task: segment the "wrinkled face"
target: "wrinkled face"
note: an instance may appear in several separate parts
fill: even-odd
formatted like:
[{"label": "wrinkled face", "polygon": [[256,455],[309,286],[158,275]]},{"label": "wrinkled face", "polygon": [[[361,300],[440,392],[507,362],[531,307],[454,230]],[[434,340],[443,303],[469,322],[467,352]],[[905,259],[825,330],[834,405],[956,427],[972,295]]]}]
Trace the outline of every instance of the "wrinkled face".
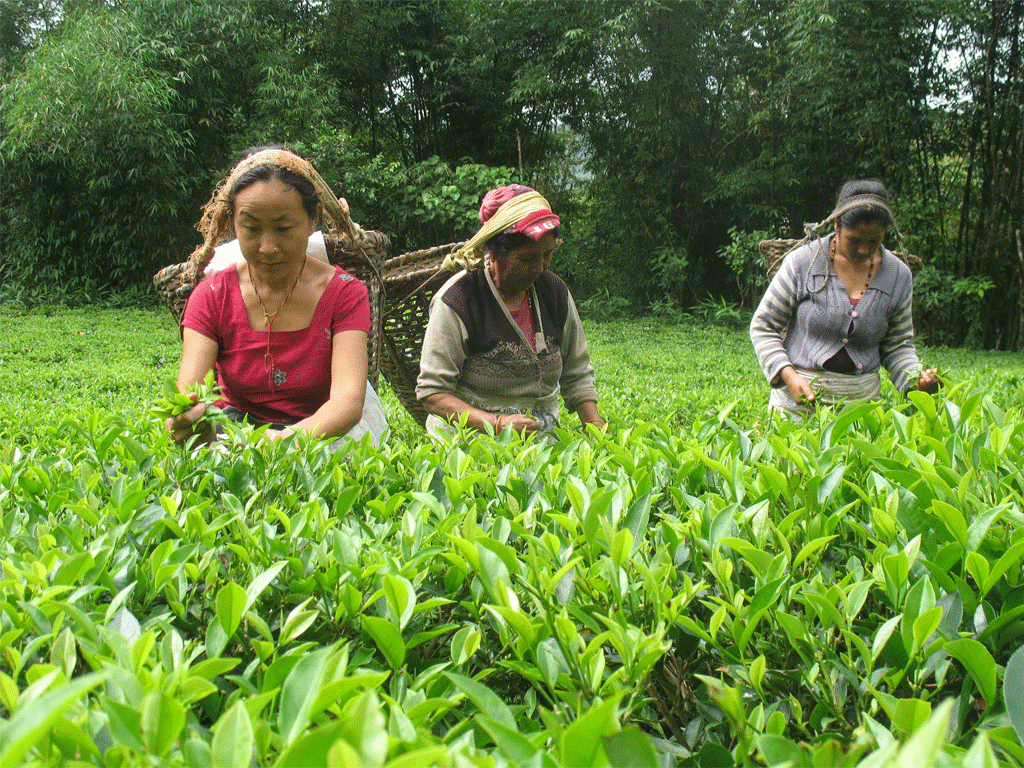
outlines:
[{"label": "wrinkled face", "polygon": [[494,260],[495,269],[494,274],[495,283],[500,292],[508,296],[517,295],[527,290],[550,264],[556,243],[553,235],[548,233],[540,241],[532,241],[527,245],[513,250],[502,260]]},{"label": "wrinkled face", "polygon": [[836,234],[837,251],[851,261],[862,262],[878,253],[886,233],[886,228],[881,222],[871,221],[866,221],[851,227],[841,227],[836,225]]},{"label": "wrinkled face", "polygon": [[305,257],[308,239],[315,229],[315,222],[303,208],[301,196],[295,188],[275,178],[254,183],[235,194],[233,223],[242,253],[251,268],[270,278],[288,272],[302,263]]}]

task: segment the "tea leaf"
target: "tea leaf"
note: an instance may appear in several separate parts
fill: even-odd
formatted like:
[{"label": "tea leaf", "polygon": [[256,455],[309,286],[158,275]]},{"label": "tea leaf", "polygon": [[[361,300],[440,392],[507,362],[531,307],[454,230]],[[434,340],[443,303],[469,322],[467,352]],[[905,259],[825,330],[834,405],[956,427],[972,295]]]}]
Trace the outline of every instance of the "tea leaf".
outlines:
[{"label": "tea leaf", "polygon": [[444,672],[444,676],[450,680],[478,709],[500,725],[511,730],[517,730],[515,719],[509,709],[493,691],[475,680],[454,673]]},{"label": "tea leaf", "polygon": [[84,695],[110,678],[113,670],[109,669],[100,672],[90,673],[47,691],[29,705],[17,709],[13,712],[0,733],[0,768],[14,768],[22,763],[22,759],[48,732],[70,707]]},{"label": "tea leaf", "polygon": [[398,629],[388,620],[372,616],[363,616],[362,621],[364,630],[370,635],[392,669],[396,670],[400,668],[404,662],[406,653],[406,646]]},{"label": "tea leaf", "polygon": [[388,736],[385,717],[381,711],[380,701],[373,691],[369,690],[360,694],[346,706],[343,714],[346,721],[346,726],[343,732],[348,742],[355,747],[361,757],[361,765],[367,767],[383,765],[387,756]]},{"label": "tea leaf", "polygon": [[404,629],[413,614],[416,604],[416,594],[411,582],[401,577],[385,574],[383,581],[383,588],[387,604],[394,618],[400,629]]},{"label": "tea leaf", "polygon": [[232,636],[240,623],[246,609],[247,595],[245,590],[234,582],[229,582],[217,592],[216,605],[217,617],[221,628],[228,639]]},{"label": "tea leaf", "polygon": [[[287,564],[286,562],[279,562],[264,571],[254,578],[250,585],[244,592],[243,613],[249,610],[278,574]],[[228,632],[229,635],[234,632]]]},{"label": "tea leaf", "polygon": [[[915,699],[898,699],[896,702],[893,720],[895,726],[905,734],[910,735],[926,724],[932,715],[932,706],[926,701]],[[918,763],[928,765],[930,762]]]},{"label": "tea leaf", "polygon": [[166,755],[184,727],[186,719],[186,711],[183,705],[162,691],[157,690],[148,692],[142,702],[141,715],[142,731],[147,752],[159,756]]},{"label": "tea leaf", "polygon": [[1024,744],[1024,646],[1014,652],[1006,666],[1003,681],[1003,697],[1007,713],[1020,741]]},{"label": "tea leaf", "polygon": [[[915,728],[897,754],[895,761],[895,768],[916,768],[933,765],[938,754],[944,744],[952,709],[954,702],[950,699],[939,705],[923,724]],[[914,707],[916,719],[924,713],[925,707]]]},{"label": "tea leaf", "polygon": [[[606,759],[602,753],[603,737],[618,727],[616,714],[621,695],[616,695],[591,709],[565,729],[560,739],[560,755],[563,765],[585,767],[605,765]],[[649,753],[641,749],[638,755],[646,764]],[[630,743],[637,747],[635,738],[628,738]]]},{"label": "tea leaf", "polygon": [[253,759],[254,733],[250,717],[242,702],[237,702],[219,718],[212,728],[214,736],[211,741],[212,760],[214,768],[249,768]]},{"label": "tea leaf", "polygon": [[973,679],[978,690],[987,704],[991,706],[995,701],[997,681],[996,665],[992,655],[981,642],[968,638],[945,643],[944,649],[949,655],[961,663]]},{"label": "tea leaf", "polygon": [[312,708],[320,692],[324,674],[332,649],[324,647],[301,658],[296,662],[282,685],[280,706],[278,716],[278,725],[283,746],[288,746],[295,742],[305,730],[313,714]]},{"label": "tea leaf", "polygon": [[636,726],[632,726],[617,733],[604,737],[604,746],[610,765],[625,768],[659,768],[658,754],[648,737]]},{"label": "tea leaf", "polygon": [[540,756],[541,750],[515,728],[510,728],[485,715],[476,715],[475,720],[491,737],[494,741],[499,753],[514,765],[525,765]]}]

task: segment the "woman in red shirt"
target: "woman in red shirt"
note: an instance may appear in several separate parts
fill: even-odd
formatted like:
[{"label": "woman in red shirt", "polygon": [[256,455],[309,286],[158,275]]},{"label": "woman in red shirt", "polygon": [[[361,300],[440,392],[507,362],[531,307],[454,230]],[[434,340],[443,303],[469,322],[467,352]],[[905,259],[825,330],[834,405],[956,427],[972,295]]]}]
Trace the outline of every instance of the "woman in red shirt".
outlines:
[{"label": "woman in red shirt", "polygon": [[[182,322],[183,354],[176,383],[183,390],[203,380],[210,369],[215,369],[223,398],[221,405],[230,417],[272,427],[266,435],[274,439],[300,430],[323,438],[358,437],[369,430],[377,441],[387,426],[376,394],[367,381],[367,339],[371,324],[366,286],[340,268],[307,256],[307,244],[324,211],[323,197],[330,194],[333,211],[340,205],[309,162],[285,149],[267,148],[246,156],[212,196],[200,225],[205,249],[212,249],[231,227],[237,237],[244,260],[200,281],[191,294]],[[186,441],[203,410],[201,404],[168,422],[167,427],[177,441]]]}]

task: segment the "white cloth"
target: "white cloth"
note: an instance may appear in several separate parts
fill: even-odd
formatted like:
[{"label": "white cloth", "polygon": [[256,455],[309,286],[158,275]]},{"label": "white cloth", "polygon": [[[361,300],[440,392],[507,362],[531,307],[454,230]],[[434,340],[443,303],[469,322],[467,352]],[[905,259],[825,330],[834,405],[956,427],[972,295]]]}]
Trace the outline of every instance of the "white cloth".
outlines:
[{"label": "white cloth", "polygon": [[[877,370],[869,374],[855,375],[840,374],[822,370],[810,371],[794,367],[797,373],[808,381],[815,392],[815,402],[824,405],[834,405],[844,400],[852,401],[875,400],[879,398],[881,390],[880,377]],[[814,404],[796,403],[786,385],[771,389],[769,406],[786,414],[797,421],[802,421],[814,411]]]},{"label": "white cloth", "polygon": [[[215,248],[214,255],[204,271],[204,276],[208,276],[235,265],[244,260],[238,240],[236,239],[223,243]],[[318,230],[310,236],[307,246],[307,255],[328,262],[328,257],[323,232]]]},{"label": "white cloth", "polygon": [[342,438],[332,442],[332,448],[340,448],[347,438],[357,441],[367,432],[371,433],[373,445],[379,446],[389,429],[386,417],[378,394],[370,383],[367,383],[362,415],[359,421]]}]

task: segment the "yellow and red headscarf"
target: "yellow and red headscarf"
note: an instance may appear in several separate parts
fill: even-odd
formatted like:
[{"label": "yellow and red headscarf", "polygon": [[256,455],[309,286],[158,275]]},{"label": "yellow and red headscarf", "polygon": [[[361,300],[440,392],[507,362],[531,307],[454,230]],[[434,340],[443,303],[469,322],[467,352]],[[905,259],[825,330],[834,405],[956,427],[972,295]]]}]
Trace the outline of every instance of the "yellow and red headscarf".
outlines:
[{"label": "yellow and red headscarf", "polygon": [[469,270],[477,267],[483,263],[483,245],[498,234],[519,232],[537,241],[560,225],[560,218],[551,211],[551,206],[542,195],[530,187],[519,184],[511,184],[490,191],[483,197],[478,216],[483,225],[467,242],[446,258],[442,269],[452,269],[459,267]]}]

